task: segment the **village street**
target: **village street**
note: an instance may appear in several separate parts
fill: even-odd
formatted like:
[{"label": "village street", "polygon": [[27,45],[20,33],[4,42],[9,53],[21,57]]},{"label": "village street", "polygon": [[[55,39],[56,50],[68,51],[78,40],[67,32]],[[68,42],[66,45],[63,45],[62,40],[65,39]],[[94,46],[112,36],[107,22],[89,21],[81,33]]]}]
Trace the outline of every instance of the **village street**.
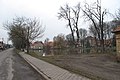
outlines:
[{"label": "village street", "polygon": [[37,73],[26,61],[23,60],[25,59],[23,59],[17,54],[13,52],[13,48],[3,51],[0,52],[0,80],[45,80],[42,76]]}]

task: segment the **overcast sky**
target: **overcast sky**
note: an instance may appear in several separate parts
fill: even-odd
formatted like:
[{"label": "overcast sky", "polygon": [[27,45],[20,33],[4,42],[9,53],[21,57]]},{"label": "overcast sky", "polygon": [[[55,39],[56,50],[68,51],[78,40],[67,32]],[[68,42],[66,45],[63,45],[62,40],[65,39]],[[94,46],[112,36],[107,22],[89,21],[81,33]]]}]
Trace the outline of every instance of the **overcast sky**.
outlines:
[{"label": "overcast sky", "polygon": [[[5,42],[8,37],[7,32],[2,26],[3,23],[8,20],[9,21],[10,21],[16,16],[24,16],[32,18],[37,17],[35,18],[39,18],[43,25],[44,26],[46,27],[45,33],[43,34],[45,34],[43,38],[39,40],[43,40],[43,42],[45,38],[49,38],[51,41],[53,37],[61,33],[65,34],[69,34],[70,32],[68,28],[66,28],[66,24],[64,20],[58,20],[57,15],[57,14],[59,11],[60,6],[64,6],[67,2],[70,6],[74,6],[79,2],[83,3],[85,1],[83,0],[0,0],[0,38],[4,38]],[[114,14],[117,9],[120,8],[120,0],[101,0],[102,2],[102,7],[108,9],[109,11],[110,12]],[[79,24],[80,27],[79,28],[83,27],[84,28],[88,28],[82,20],[83,19],[79,19],[82,21]],[[93,2],[96,0],[85,0],[88,2]],[[111,18],[106,18],[106,20],[108,20]]]}]

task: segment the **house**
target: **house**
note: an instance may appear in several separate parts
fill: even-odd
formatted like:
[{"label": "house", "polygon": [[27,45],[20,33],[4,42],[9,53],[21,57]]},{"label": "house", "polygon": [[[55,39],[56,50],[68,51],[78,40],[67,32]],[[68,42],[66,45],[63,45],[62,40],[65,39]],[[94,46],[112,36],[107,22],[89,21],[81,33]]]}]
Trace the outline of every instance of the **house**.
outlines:
[{"label": "house", "polygon": [[43,49],[44,43],[43,45],[42,41],[37,41],[33,43],[32,42],[31,47],[33,49]]},{"label": "house", "polygon": [[113,31],[113,33],[115,33],[116,40],[116,44],[117,56],[117,57],[120,62],[120,26],[116,27]]},{"label": "house", "polygon": [[44,45],[42,41],[37,41],[35,42],[30,44],[30,48],[37,52],[41,52],[42,54]]}]

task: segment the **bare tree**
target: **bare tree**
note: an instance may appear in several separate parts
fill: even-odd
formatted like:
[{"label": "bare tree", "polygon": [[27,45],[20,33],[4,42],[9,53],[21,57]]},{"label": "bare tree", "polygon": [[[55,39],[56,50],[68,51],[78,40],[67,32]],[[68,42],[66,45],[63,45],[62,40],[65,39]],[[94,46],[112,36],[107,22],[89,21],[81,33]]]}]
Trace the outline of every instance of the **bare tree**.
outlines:
[{"label": "bare tree", "polygon": [[98,35],[96,30],[94,26],[94,25],[91,24],[89,28],[89,33],[95,38],[96,46],[98,46],[97,42],[98,38]]},{"label": "bare tree", "polygon": [[120,25],[120,7],[115,15],[115,19],[113,21],[116,25],[114,26],[116,26]]},{"label": "bare tree", "polygon": [[80,39],[82,47],[84,47],[84,40],[87,35],[87,30],[82,28],[79,29],[80,38],[81,40]]},{"label": "bare tree", "polygon": [[79,18],[80,8],[80,4],[79,4],[72,8],[73,7],[70,7],[67,3],[65,7],[61,7],[60,10],[61,11],[57,14],[60,15],[58,17],[59,19],[63,18],[64,19],[69,23],[66,25],[70,27],[68,28],[70,28],[73,41],[74,43],[75,41],[74,32],[76,32],[77,38],[77,43],[79,40],[79,33],[78,26]]},{"label": "bare tree", "polygon": [[72,36],[73,35],[69,34],[67,35],[66,36],[67,46],[69,47],[73,47],[74,46],[73,43]]},{"label": "bare tree", "polygon": [[73,8],[72,9],[74,15],[72,19],[73,21],[73,25],[76,30],[77,40],[78,43],[80,38],[79,33],[78,24],[79,20],[80,10],[80,3],[79,3]]},{"label": "bare tree", "polygon": [[98,38],[97,32],[94,26],[94,25],[91,24],[89,28],[89,32],[91,35],[92,36],[96,38]]},{"label": "bare tree", "polygon": [[105,34],[104,38],[106,39],[109,39],[113,37],[113,33],[112,32],[114,28],[113,24],[110,20],[110,22],[105,22],[104,25],[104,36]]},{"label": "bare tree", "polygon": [[21,38],[26,43],[27,53],[29,53],[30,42],[31,42],[37,38],[41,38],[43,35],[45,29],[42,27],[42,23],[41,25],[40,23],[36,18],[32,19],[33,18],[19,17],[15,17],[17,18],[13,19],[13,21],[9,23],[7,23],[3,26],[9,31],[10,34],[9,34],[11,38],[12,39],[16,39]]},{"label": "bare tree", "polygon": [[67,27],[68,25],[69,27],[70,28],[73,40],[74,41],[75,41],[74,34],[74,30],[72,26],[72,25],[71,21],[72,23],[71,18],[72,20],[71,13],[72,15],[71,9],[67,3],[64,9],[64,7],[60,7],[60,12],[57,14],[59,15],[58,18],[61,19],[62,18],[68,21]]},{"label": "bare tree", "polygon": [[80,39],[84,39],[87,35],[87,31],[88,30],[81,28],[79,30]]},{"label": "bare tree", "polygon": [[51,52],[50,48],[51,50],[51,47],[49,43],[49,38],[46,38],[44,42],[44,49],[43,49],[45,53],[46,54],[50,54]]},{"label": "bare tree", "polygon": [[120,8],[119,8],[116,14],[116,19],[119,20],[120,20]]},{"label": "bare tree", "polygon": [[[97,33],[98,37],[99,38],[102,49],[102,53],[104,50],[104,35],[103,30],[104,32],[104,27],[103,22],[104,24],[104,19],[107,13],[107,10],[106,9],[102,10],[101,1],[98,0],[95,2],[91,5],[90,6],[87,2],[86,4],[85,2],[84,9],[82,9],[82,10],[84,14],[85,19],[87,19],[87,20],[92,22],[94,26]],[[98,23],[98,28],[97,26]]]},{"label": "bare tree", "polygon": [[64,34],[60,34],[55,37],[54,38],[54,46],[55,48],[59,48],[62,49],[66,47],[65,38]]}]

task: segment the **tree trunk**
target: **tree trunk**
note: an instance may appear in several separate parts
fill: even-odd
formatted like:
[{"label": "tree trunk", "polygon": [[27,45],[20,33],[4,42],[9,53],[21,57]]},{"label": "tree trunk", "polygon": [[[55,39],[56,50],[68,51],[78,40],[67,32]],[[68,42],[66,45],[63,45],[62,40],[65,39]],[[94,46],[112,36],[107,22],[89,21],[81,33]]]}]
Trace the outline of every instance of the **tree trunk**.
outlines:
[{"label": "tree trunk", "polygon": [[76,26],[77,31],[76,29],[77,39],[78,44],[79,43],[79,39],[80,39],[79,35],[79,31],[77,27]]},{"label": "tree trunk", "polygon": [[69,22],[69,26],[71,31],[73,43],[74,46],[75,44],[74,32],[72,28],[70,20],[68,20]]},{"label": "tree trunk", "polygon": [[29,46],[30,48],[29,41],[29,28],[28,26],[27,38],[27,52],[29,55]]},{"label": "tree trunk", "polygon": [[104,47],[104,39],[103,26],[103,18],[102,16],[102,20],[101,23],[102,21],[101,26],[101,44],[102,48],[102,52],[103,54],[105,50]]},{"label": "tree trunk", "polygon": [[29,55],[29,41],[27,41],[27,52]]}]

